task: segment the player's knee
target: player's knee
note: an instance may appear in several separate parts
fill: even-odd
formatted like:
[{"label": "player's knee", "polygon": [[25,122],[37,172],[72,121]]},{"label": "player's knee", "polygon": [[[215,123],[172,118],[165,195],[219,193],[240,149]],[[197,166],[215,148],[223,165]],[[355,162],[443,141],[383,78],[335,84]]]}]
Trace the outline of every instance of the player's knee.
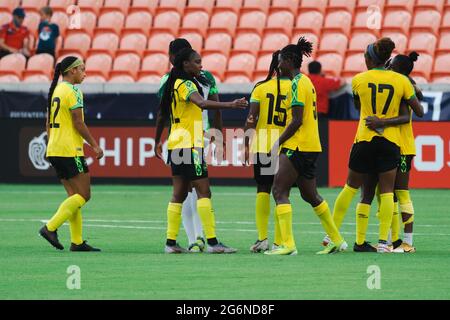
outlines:
[{"label": "player's knee", "polygon": [[187,197],[188,192],[181,192],[177,193],[174,193],[172,196],[171,202],[174,203],[183,203]]},{"label": "player's knee", "polygon": [[277,203],[281,201],[285,198],[287,198],[287,195],[285,191],[281,188],[277,186],[273,186],[272,192],[273,194],[274,199]]}]

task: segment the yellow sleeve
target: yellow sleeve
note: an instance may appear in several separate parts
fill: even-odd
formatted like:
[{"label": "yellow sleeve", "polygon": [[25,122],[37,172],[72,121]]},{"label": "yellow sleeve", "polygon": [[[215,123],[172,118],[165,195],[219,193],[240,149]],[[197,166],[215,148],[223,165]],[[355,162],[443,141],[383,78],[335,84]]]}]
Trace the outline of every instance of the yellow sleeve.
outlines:
[{"label": "yellow sleeve", "polygon": [[354,96],[358,96],[359,94],[358,95],[359,83],[359,77],[355,76],[354,78],[353,76],[352,83],[352,92]]},{"label": "yellow sleeve", "polygon": [[415,91],[413,86],[410,81],[407,77],[403,76],[402,78],[404,83],[404,92],[403,99],[408,100],[409,100],[415,96]]},{"label": "yellow sleeve", "polygon": [[82,93],[79,89],[75,88],[72,90],[70,90],[67,96],[67,100],[69,110],[73,110],[79,108],[83,108],[83,97]]},{"label": "yellow sleeve", "polygon": [[261,85],[257,85],[252,92],[250,99],[250,103],[260,103],[261,99]]},{"label": "yellow sleeve", "polygon": [[299,85],[299,78],[295,78],[292,82],[292,107],[297,106],[301,106],[301,107],[305,106],[306,100],[306,95],[305,88]]},{"label": "yellow sleeve", "polygon": [[198,90],[196,86],[192,81],[188,80],[187,80],[183,82],[177,89],[180,100],[187,101],[189,101],[189,98],[193,92],[198,92]]}]

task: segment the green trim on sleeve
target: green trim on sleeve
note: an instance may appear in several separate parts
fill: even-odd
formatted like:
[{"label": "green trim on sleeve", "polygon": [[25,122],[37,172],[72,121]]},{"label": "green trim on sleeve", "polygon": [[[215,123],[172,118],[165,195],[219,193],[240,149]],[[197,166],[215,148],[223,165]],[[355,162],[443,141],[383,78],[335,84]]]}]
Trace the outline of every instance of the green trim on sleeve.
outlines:
[{"label": "green trim on sleeve", "polygon": [[409,98],[406,100],[412,100],[410,99],[416,98],[416,94],[414,94]]},{"label": "green trim on sleeve", "polygon": [[160,83],[160,87],[157,94],[157,96],[160,100],[162,97],[165,89],[165,85],[169,76],[169,73],[166,73],[161,79]]},{"label": "green trim on sleeve", "polygon": [[259,105],[260,101],[255,99],[254,99],[250,99],[250,103],[258,103]]},{"label": "green trim on sleeve", "polygon": [[85,107],[81,104],[77,104],[74,106],[69,108],[69,110],[73,110],[78,108],[82,108]]},{"label": "green trim on sleeve", "polygon": [[297,101],[295,102],[294,102],[290,105],[293,107],[304,107],[304,103]]}]

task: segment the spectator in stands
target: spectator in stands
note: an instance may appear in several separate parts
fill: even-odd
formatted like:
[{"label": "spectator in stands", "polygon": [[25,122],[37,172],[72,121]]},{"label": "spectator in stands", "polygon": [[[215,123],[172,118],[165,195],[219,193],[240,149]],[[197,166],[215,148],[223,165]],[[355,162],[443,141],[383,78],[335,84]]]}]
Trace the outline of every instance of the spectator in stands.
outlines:
[{"label": "spectator in stands", "polygon": [[329,110],[329,93],[337,90],[345,84],[345,80],[342,78],[332,77],[328,77],[323,74],[322,71],[320,62],[316,61],[311,61],[308,66],[309,76],[315,88],[317,97],[317,110],[319,117],[327,117]]},{"label": "spectator in stands", "polygon": [[12,13],[14,19],[9,23],[2,25],[0,31],[0,58],[6,55],[13,53],[21,53],[27,57],[29,57],[30,53],[29,47],[30,43],[30,35],[29,31],[27,27],[23,26],[23,22],[25,17],[25,12],[23,8],[18,7],[14,9]]},{"label": "spectator in stands", "polygon": [[39,40],[37,48],[36,54],[45,53],[49,54],[55,57],[56,40],[60,34],[58,25],[50,22],[51,18],[53,14],[52,8],[48,6],[41,8],[39,12],[41,17],[41,21],[38,28],[39,34]]}]

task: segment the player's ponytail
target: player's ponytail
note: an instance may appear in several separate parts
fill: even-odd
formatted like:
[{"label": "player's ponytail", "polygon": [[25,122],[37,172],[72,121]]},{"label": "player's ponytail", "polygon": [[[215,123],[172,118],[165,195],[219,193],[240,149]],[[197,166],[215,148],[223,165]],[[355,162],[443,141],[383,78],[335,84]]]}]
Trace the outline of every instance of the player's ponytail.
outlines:
[{"label": "player's ponytail", "polygon": [[49,89],[47,105],[48,121],[50,118],[50,116],[51,102],[53,94],[58,82],[58,80],[61,74],[61,63],[57,63],[55,67],[53,78],[52,82]]},{"label": "player's ponytail", "polygon": [[310,57],[313,50],[312,42],[308,41],[305,37],[300,37],[296,45],[291,44],[284,47],[281,51],[281,55],[286,59],[291,59],[295,68],[301,68],[303,60],[303,56]]},{"label": "player's ponytail", "polygon": [[276,50],[272,55],[272,59],[270,64],[268,73],[265,79],[260,81],[255,84],[254,88],[270,80],[276,75],[277,77],[277,84],[279,88],[279,78],[278,80],[279,74],[279,68],[278,70],[279,58],[280,50]]}]

